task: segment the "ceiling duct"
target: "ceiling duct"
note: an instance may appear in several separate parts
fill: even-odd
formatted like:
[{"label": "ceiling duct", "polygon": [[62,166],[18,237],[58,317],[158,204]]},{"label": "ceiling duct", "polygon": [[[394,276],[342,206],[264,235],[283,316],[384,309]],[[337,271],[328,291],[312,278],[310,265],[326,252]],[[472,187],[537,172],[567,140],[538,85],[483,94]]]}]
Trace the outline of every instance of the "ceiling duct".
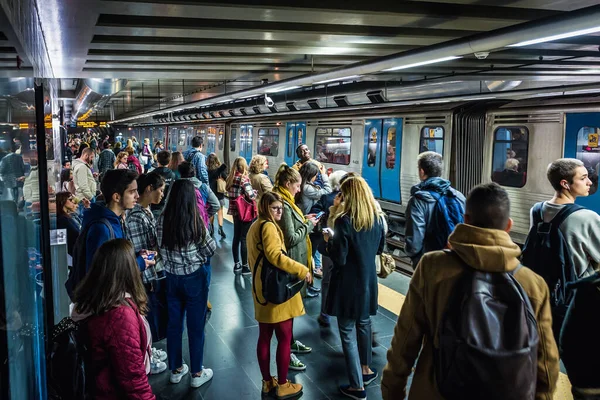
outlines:
[{"label": "ceiling duct", "polygon": [[351,104],[348,101],[347,96],[335,96],[333,99],[336,104],[340,107],[347,106]]},{"label": "ceiling duct", "polygon": [[298,109],[295,105],[295,103],[293,102],[287,102],[286,104],[286,108],[287,107],[289,111],[297,111]]},{"label": "ceiling duct", "polygon": [[318,99],[308,99],[307,102],[311,109],[320,109],[320,105],[318,103]]},{"label": "ceiling duct", "polygon": [[383,103],[387,101],[386,97],[384,95],[382,90],[379,90],[375,91],[367,92],[366,96],[368,97],[371,102],[372,103],[376,104]]},{"label": "ceiling duct", "polygon": [[268,106],[269,110],[274,113],[277,113],[278,112],[277,108],[275,104],[271,105],[273,106]]},{"label": "ceiling duct", "polygon": [[79,85],[79,89],[75,98],[71,120],[76,121],[87,119],[94,109],[101,109],[105,106],[112,96],[123,89],[128,81],[121,79],[102,79],[92,78],[80,80]]},{"label": "ceiling duct", "polygon": [[251,109],[253,110],[255,114],[261,114],[260,108],[257,106],[255,106]]},{"label": "ceiling duct", "polygon": [[228,110],[228,111],[231,117],[232,115],[232,117],[236,115],[235,114],[234,110]]},{"label": "ceiling duct", "polygon": [[245,109],[244,108],[240,108],[239,110],[240,114],[245,115],[243,116],[247,116],[248,115]]}]

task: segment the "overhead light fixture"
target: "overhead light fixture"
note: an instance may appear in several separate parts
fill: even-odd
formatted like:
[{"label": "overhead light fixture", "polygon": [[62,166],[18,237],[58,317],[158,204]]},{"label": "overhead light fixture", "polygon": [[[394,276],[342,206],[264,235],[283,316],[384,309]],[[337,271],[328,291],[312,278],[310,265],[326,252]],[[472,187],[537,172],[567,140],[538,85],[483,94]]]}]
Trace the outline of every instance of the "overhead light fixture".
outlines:
[{"label": "overhead light fixture", "polygon": [[257,106],[255,106],[251,109],[253,110],[255,114],[261,114],[260,108]]},{"label": "overhead light fixture", "polygon": [[578,36],[585,35],[593,33],[600,32],[600,26],[596,27],[574,31],[561,34],[553,35],[540,38],[536,39],[529,40],[510,45],[507,47],[520,47],[547,42],[568,38]]},{"label": "overhead light fixture", "polygon": [[448,103],[451,101],[449,100],[432,100],[430,101],[423,101],[423,104],[435,104]]},{"label": "overhead light fixture", "polygon": [[340,107],[347,106],[351,103],[348,102],[347,96],[335,96],[333,99],[336,104]]},{"label": "overhead light fixture", "polygon": [[268,89],[264,91],[267,93],[277,93],[292,90],[300,88],[302,86],[291,86],[289,87],[278,88]]},{"label": "overhead light fixture", "polygon": [[247,116],[247,113],[245,109],[244,108],[240,108],[239,110],[240,114],[245,115],[243,116]]},{"label": "overhead light fixture", "polygon": [[480,97],[468,97],[463,100],[467,100],[470,101],[477,100],[485,100],[496,99],[496,96],[482,96]]},{"label": "overhead light fixture", "polygon": [[318,102],[318,99],[311,99],[307,101],[307,102],[311,109],[320,109],[320,106]]},{"label": "overhead light fixture", "polygon": [[333,82],[337,81],[341,81],[354,79],[359,77],[362,75],[353,75],[344,77],[339,78],[335,78],[321,81],[315,83],[315,85],[316,85]]},{"label": "overhead light fixture", "polygon": [[295,102],[288,102],[287,101],[286,106],[290,111],[296,111],[299,109],[295,106]]},{"label": "overhead light fixture", "polygon": [[387,100],[385,96],[384,95],[382,90],[379,90],[375,91],[367,92],[366,95],[372,103],[377,104],[381,103],[385,103]]},{"label": "overhead light fixture", "polygon": [[219,104],[229,102],[232,100],[230,99],[225,99],[223,100],[217,101],[216,104]]},{"label": "overhead light fixture", "polygon": [[232,117],[236,115],[235,114],[234,110],[228,110],[228,111],[231,117],[232,115]]},{"label": "overhead light fixture", "polygon": [[441,62],[453,60],[462,58],[462,56],[448,56],[450,57],[445,57],[437,59],[429,60],[421,62],[399,66],[383,70],[383,72],[400,70],[405,69],[421,66],[438,63]]}]

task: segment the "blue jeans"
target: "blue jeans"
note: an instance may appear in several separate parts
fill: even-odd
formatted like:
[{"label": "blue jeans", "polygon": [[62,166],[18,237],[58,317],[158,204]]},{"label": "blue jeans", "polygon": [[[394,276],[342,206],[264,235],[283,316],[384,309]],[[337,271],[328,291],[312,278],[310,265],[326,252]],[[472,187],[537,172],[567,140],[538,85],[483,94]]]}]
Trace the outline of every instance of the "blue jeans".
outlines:
[{"label": "blue jeans", "polygon": [[339,329],[350,387],[357,389],[363,387],[362,370],[361,365],[370,366],[372,359],[372,351],[371,322],[370,317],[358,320],[341,317],[337,317]]},{"label": "blue jeans", "polygon": [[204,332],[207,308],[207,303],[211,274],[210,267],[203,266],[190,275],[177,275],[166,273],[168,316],[167,339],[167,351],[169,360],[169,368],[172,372],[183,365],[182,348],[183,323],[187,313],[187,322],[190,357],[190,367],[192,374],[202,372],[205,335]]}]

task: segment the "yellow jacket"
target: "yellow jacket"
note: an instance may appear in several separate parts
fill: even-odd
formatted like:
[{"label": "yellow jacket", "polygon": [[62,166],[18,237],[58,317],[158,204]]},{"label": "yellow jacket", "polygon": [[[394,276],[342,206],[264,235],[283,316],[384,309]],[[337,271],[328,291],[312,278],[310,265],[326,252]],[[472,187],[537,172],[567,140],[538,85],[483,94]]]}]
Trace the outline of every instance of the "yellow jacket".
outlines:
[{"label": "yellow jacket", "polygon": [[[454,286],[465,268],[457,258],[456,254],[468,265],[478,270],[493,272],[513,271],[519,264],[518,256],[522,252],[505,231],[486,229],[460,223],[449,238],[449,242],[456,255],[448,254],[442,251],[436,251],[425,254],[419,263],[411,280],[408,292],[394,331],[394,336],[387,354],[387,364],[383,371],[381,386],[384,400],[404,399],[406,395],[406,385],[413,366],[417,361],[409,395],[409,400],[443,400],[435,385],[434,366],[434,348],[438,347],[437,331]],[[559,355],[552,331],[552,321],[549,298],[549,290],[543,279],[528,268],[522,268],[514,275],[529,297],[537,321],[539,339],[537,359],[538,367],[537,382],[531,382],[536,388],[536,400],[552,400],[559,373]]]},{"label": "yellow jacket", "polygon": [[249,263],[253,273],[252,283],[253,287],[253,297],[255,308],[255,319],[262,323],[276,323],[285,321],[305,314],[304,306],[299,292],[292,298],[286,302],[278,305],[269,303],[262,305],[257,301],[256,295],[261,302],[265,302],[262,293],[262,283],[260,278],[262,269],[263,261],[256,265],[256,261],[263,251],[266,259],[273,265],[301,279],[305,278],[309,271],[307,267],[284,255],[285,246],[282,232],[275,224],[259,217],[251,226],[247,235],[247,246]]}]

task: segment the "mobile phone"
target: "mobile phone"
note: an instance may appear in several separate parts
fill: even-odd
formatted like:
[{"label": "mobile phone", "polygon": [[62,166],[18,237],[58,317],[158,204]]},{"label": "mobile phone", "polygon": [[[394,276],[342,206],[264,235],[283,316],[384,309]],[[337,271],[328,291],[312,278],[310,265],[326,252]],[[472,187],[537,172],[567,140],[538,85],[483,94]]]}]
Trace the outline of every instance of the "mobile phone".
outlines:
[{"label": "mobile phone", "polygon": [[323,211],[319,212],[315,217],[315,219],[319,220],[320,218],[321,220],[322,216],[326,213]]},{"label": "mobile phone", "polygon": [[147,256],[147,260],[154,260],[155,256],[155,253],[149,253]]},{"label": "mobile phone", "polygon": [[330,228],[324,228],[322,231],[322,233],[326,233],[330,236],[333,236],[334,235],[334,231]]}]

